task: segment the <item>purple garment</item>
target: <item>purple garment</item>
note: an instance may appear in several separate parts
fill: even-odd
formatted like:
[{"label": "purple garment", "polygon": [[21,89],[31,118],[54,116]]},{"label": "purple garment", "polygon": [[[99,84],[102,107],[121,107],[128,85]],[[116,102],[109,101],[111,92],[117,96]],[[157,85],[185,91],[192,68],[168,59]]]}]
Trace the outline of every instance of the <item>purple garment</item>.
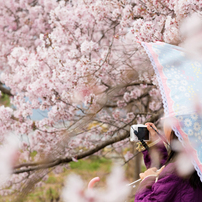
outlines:
[{"label": "purple garment", "polygon": [[[176,174],[177,172],[176,173],[175,163],[169,163],[163,170],[160,174],[157,182],[154,181],[156,181],[156,177],[154,176],[150,176],[144,179],[140,184],[136,193],[135,198],[135,202],[148,202],[152,201],[159,202],[201,202],[202,200],[202,190],[198,189],[193,189],[190,185],[188,180],[183,179]],[[144,158],[145,162],[146,165],[150,165],[151,163],[148,152],[146,151],[142,154],[144,154]]]},{"label": "purple garment", "polygon": [[160,164],[159,166],[155,165],[151,166],[152,162],[149,154],[147,150],[146,150],[142,152],[144,157],[144,162],[147,169],[151,167],[155,167],[159,168],[164,165],[165,165],[165,163],[168,157],[168,154],[166,149],[163,143],[164,142],[161,142],[157,144],[156,147],[158,154],[160,154],[159,161],[160,159]]}]

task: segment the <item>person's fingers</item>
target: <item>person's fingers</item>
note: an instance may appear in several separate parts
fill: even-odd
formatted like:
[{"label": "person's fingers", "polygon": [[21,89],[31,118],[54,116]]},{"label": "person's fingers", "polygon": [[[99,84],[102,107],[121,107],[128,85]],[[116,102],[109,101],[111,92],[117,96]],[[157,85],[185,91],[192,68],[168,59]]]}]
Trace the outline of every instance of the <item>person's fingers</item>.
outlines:
[{"label": "person's fingers", "polygon": [[146,176],[148,175],[155,174],[157,172],[157,168],[155,167],[151,167],[153,168],[150,168],[144,172],[145,177]]},{"label": "person's fingers", "polygon": [[[158,130],[154,124],[150,122],[145,123],[146,126],[147,126],[148,129],[150,131],[150,130],[153,130],[154,131],[154,129]],[[152,128],[152,127],[154,127]],[[153,129],[153,128],[155,128]]]},{"label": "person's fingers", "polygon": [[147,123],[144,124],[147,125],[153,125],[151,126],[155,125],[151,122],[147,122]]},{"label": "person's fingers", "polygon": [[145,123],[145,125],[146,125],[148,130],[151,131],[152,130],[151,125],[151,123],[147,122],[149,123]]},{"label": "person's fingers", "polygon": [[157,168],[155,167],[151,167],[153,168],[150,168],[143,173],[140,173],[139,175],[142,181],[145,177],[152,175],[154,176],[155,174],[157,177]]},{"label": "person's fingers", "polygon": [[165,167],[165,165],[163,166],[157,171],[158,175],[162,172]]},{"label": "person's fingers", "polygon": [[93,178],[91,181],[90,181],[88,185],[88,189],[94,188],[93,187],[95,183],[100,181],[100,178],[98,177]]},{"label": "person's fingers", "polygon": [[140,173],[139,175],[142,180],[144,179],[144,173]]},{"label": "person's fingers", "polygon": [[154,124],[150,122],[149,122],[145,124],[147,126],[147,130],[148,129],[151,136],[150,136],[152,141],[154,141],[157,137],[156,131],[158,131]]},{"label": "person's fingers", "polygon": [[156,172],[157,172],[157,168],[156,167],[153,167],[149,169],[153,171]]}]

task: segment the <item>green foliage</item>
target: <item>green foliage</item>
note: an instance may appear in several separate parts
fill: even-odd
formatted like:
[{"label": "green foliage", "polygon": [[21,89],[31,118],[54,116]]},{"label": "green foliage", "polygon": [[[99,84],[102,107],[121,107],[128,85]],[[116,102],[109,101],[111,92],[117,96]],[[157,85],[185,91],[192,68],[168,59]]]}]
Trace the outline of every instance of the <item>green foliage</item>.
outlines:
[{"label": "green foliage", "polygon": [[39,189],[37,192],[30,193],[29,195],[29,199],[34,201],[37,202],[42,202],[41,197],[42,199],[43,194],[43,190],[40,191]]},{"label": "green foliage", "polygon": [[[104,187],[105,182],[107,174],[109,173],[111,169],[112,161],[108,159],[102,157],[92,156],[87,159],[80,160],[77,162],[71,162],[69,168],[63,168],[63,172],[56,174],[54,172],[50,172],[49,175],[48,179],[44,182],[43,186],[41,187],[36,188],[32,193],[29,193],[27,197],[23,202],[62,202],[62,199],[60,197],[61,191],[64,185],[64,181],[67,177],[69,174],[74,173],[81,176],[82,178],[86,183],[87,184],[93,177],[98,176],[100,177],[101,181],[99,182],[99,186]],[[11,196],[5,197],[5,195],[2,199],[0,196],[0,202],[9,202],[14,201],[13,198],[15,196]],[[38,152],[34,151],[31,153],[31,157],[34,157],[37,153]]]},{"label": "green foliage", "polygon": [[49,201],[53,201],[55,199],[59,199],[60,198],[59,195],[58,190],[56,190],[50,187],[46,192],[46,197]]},{"label": "green foliage", "polygon": [[36,156],[37,152],[35,151],[34,151],[30,153],[30,157],[33,158]]},{"label": "green foliage", "polygon": [[2,95],[0,99],[0,104],[5,106],[7,106],[5,107],[10,106],[10,97],[6,94],[2,93]]},{"label": "green foliage", "polygon": [[142,165],[141,168],[141,172],[145,172],[147,169],[145,165]]},{"label": "green foliage", "polygon": [[53,184],[57,182],[57,181],[56,177],[52,176],[49,176],[49,177],[46,182],[46,183]]},{"label": "green foliage", "polygon": [[103,164],[109,168],[111,164],[111,160],[109,159],[96,157],[94,156],[87,160],[80,160],[77,162],[71,162],[70,164],[70,168],[73,169],[82,170],[91,171],[95,171],[99,169]]}]

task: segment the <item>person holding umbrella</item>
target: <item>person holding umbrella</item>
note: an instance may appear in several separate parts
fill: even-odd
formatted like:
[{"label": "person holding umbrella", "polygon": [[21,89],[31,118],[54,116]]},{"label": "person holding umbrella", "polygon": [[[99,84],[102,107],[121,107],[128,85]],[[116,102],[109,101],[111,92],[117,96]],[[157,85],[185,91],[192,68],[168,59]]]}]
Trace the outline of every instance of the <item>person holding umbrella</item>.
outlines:
[{"label": "person holding umbrella", "polygon": [[[177,201],[193,201],[195,202],[202,201],[202,61],[196,61],[187,56],[187,51],[180,47],[161,42],[149,43],[142,42],[141,44],[145,49],[150,59],[156,75],[163,103],[165,116],[170,122],[169,126],[164,127],[164,133],[170,145],[168,157],[163,165],[152,163],[154,156],[157,156],[157,151],[153,156],[151,147],[150,152],[144,151],[144,159],[148,169],[143,173],[139,174],[142,180],[136,193],[135,202],[158,201]],[[155,125],[152,123],[146,123],[147,127],[150,132],[151,137],[155,139],[157,136]],[[166,148],[162,145],[157,145],[159,153],[166,152]]]},{"label": "person holding umbrella", "polygon": [[[173,140],[178,141],[177,137],[174,133],[171,128],[164,126],[164,130],[166,138],[170,144],[171,149],[167,158],[164,166],[159,169],[155,167],[150,168],[148,167],[152,164],[152,160],[149,156],[149,152],[146,150],[143,152],[145,164],[147,165],[148,170],[140,174],[140,178],[142,179],[135,196],[135,202],[145,202],[154,201],[165,202],[163,201],[170,202],[177,202],[181,201],[186,202],[197,202],[202,200],[202,183],[195,170],[193,165],[187,174],[181,173],[176,162],[179,160],[182,150],[178,151],[172,149],[172,144]],[[152,139],[154,140],[159,137],[153,129],[153,128],[157,129],[153,123],[146,123],[147,128],[149,131]],[[165,153],[167,152],[166,148],[162,145],[158,144],[159,150]],[[180,161],[180,163],[184,163],[185,166],[187,162]],[[189,162],[188,165],[190,167]],[[184,168],[185,170],[188,168]]]}]

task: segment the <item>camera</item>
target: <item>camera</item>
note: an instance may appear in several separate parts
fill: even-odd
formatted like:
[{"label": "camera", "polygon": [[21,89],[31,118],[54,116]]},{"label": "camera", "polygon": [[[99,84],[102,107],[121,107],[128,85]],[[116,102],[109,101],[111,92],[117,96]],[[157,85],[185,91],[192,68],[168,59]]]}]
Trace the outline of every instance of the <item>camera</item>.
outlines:
[{"label": "camera", "polygon": [[138,125],[132,125],[130,128],[130,141],[134,142],[135,141],[142,141],[140,140],[149,141],[149,139],[150,141],[149,132],[146,125],[140,124],[136,124]]}]

